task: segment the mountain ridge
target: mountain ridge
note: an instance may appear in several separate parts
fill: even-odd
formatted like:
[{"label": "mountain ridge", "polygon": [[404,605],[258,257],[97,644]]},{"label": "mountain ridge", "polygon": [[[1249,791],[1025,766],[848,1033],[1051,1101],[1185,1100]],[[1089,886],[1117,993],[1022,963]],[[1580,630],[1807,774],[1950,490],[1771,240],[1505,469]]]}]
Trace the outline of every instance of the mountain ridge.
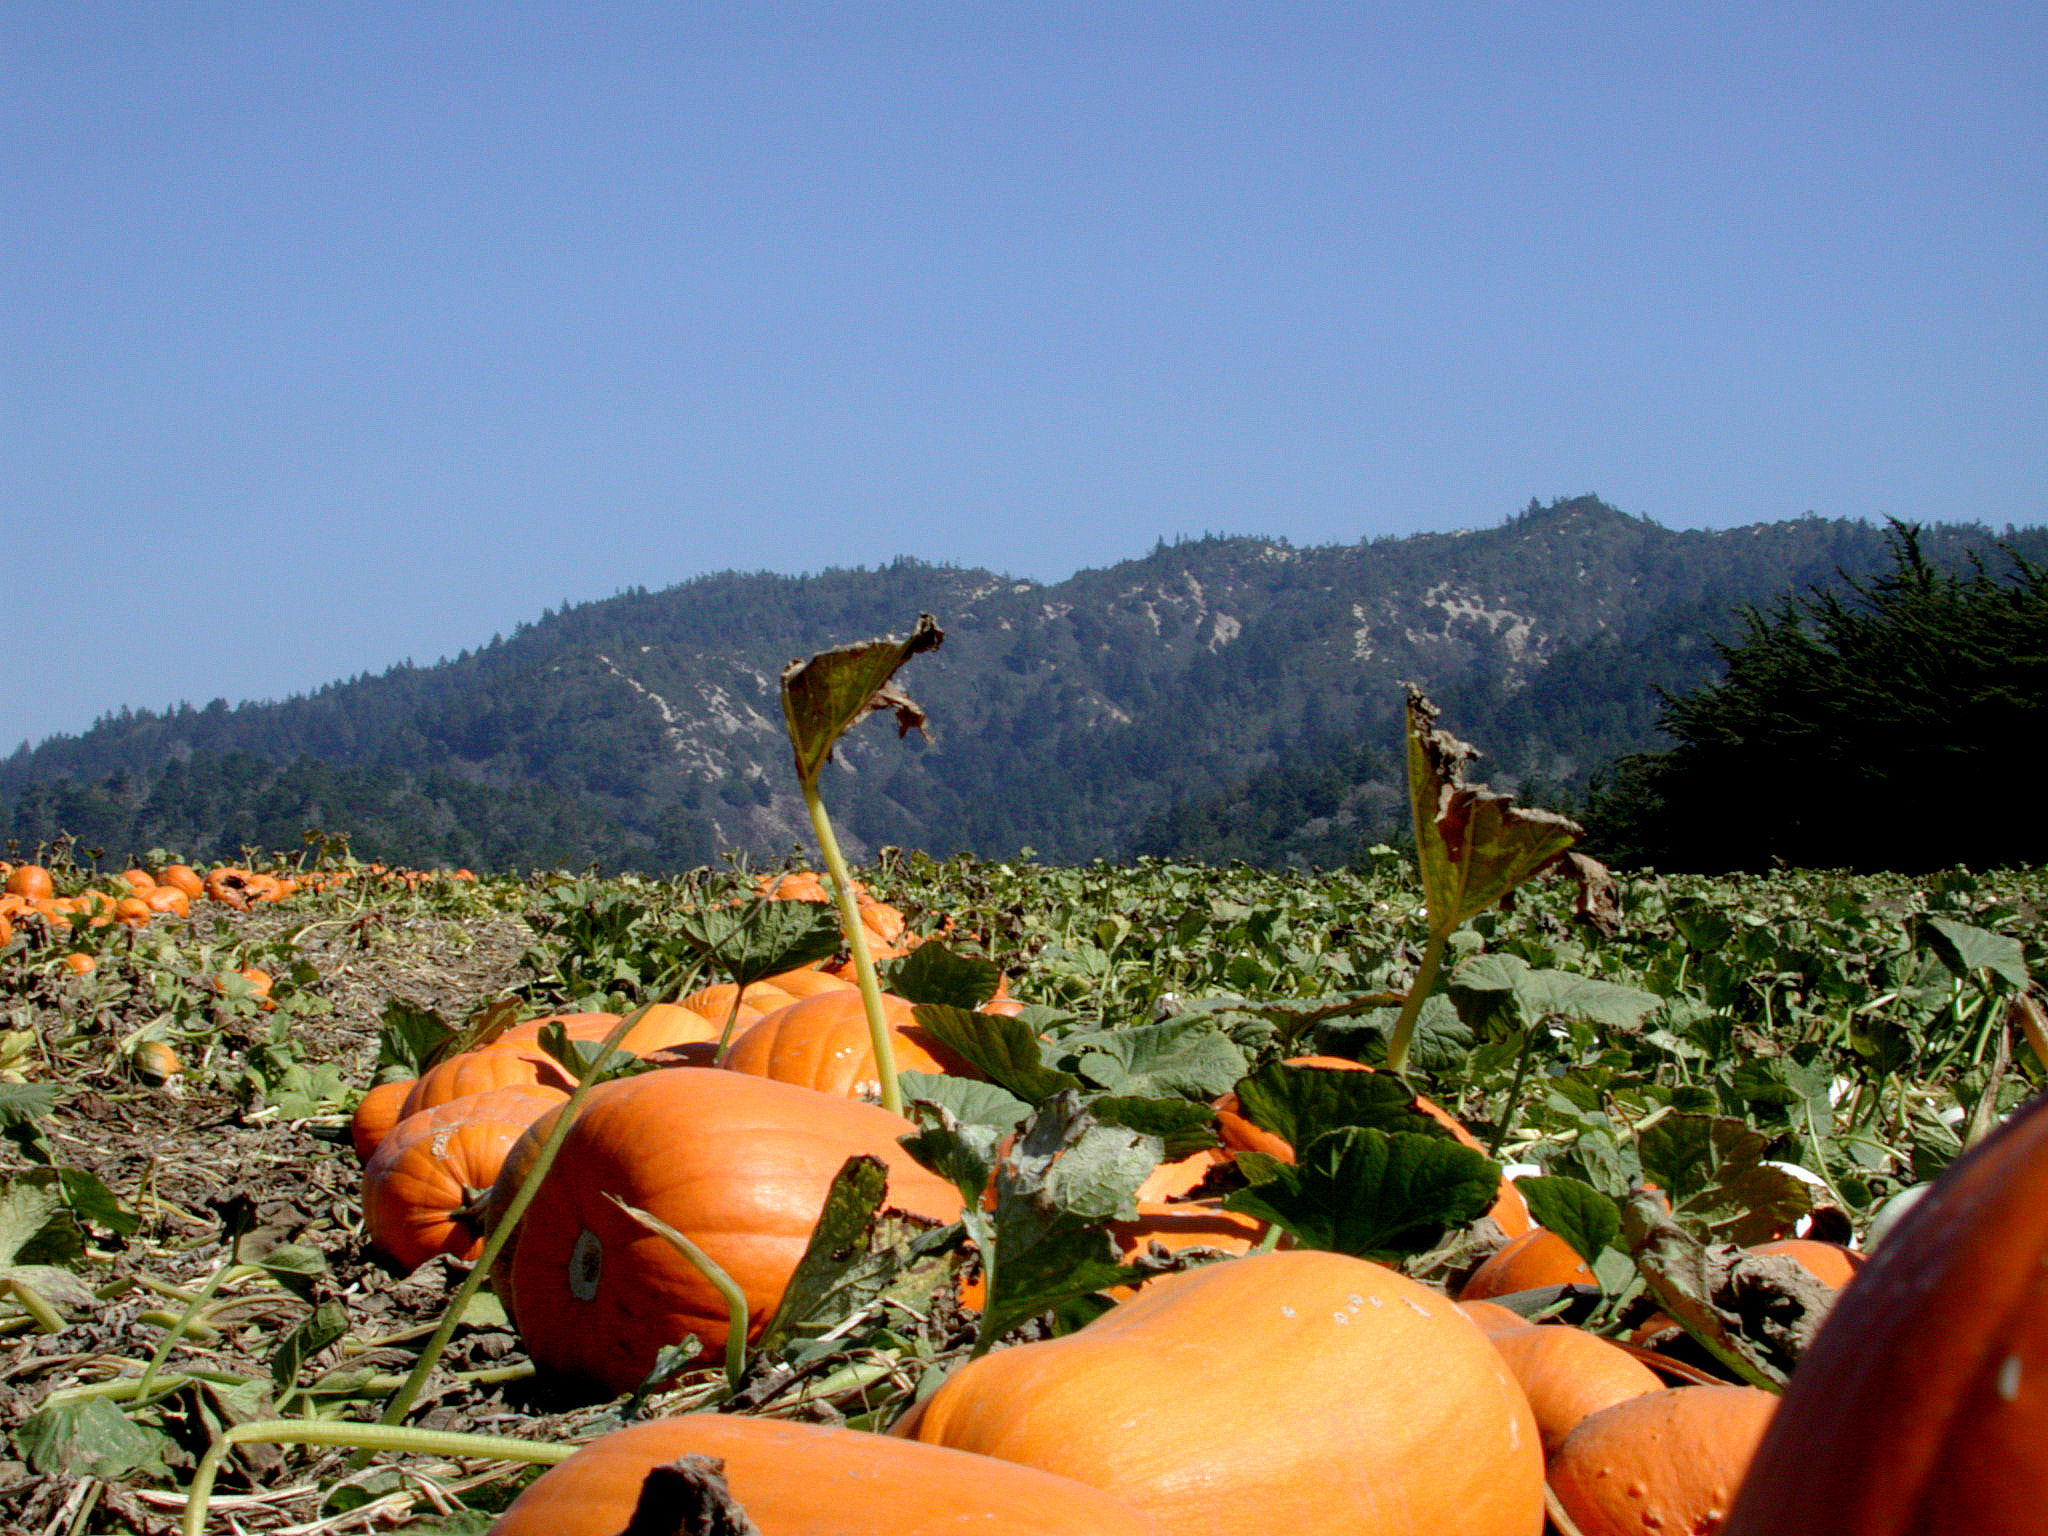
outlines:
[{"label": "mountain ridge", "polygon": [[[23,846],[65,830],[102,845],[139,838],[194,854],[227,834],[183,802],[226,803],[212,786],[232,758],[246,798],[267,804],[271,833],[291,821],[358,833],[358,847],[420,862],[519,863],[528,844],[562,860],[668,871],[733,851],[778,858],[807,828],[786,758],[775,680],[787,661],[936,615],[949,638],[902,679],[933,717],[933,740],[899,743],[874,726],[848,737],[826,789],[855,851],[886,844],[1002,856],[1030,846],[1048,858],[1122,857],[1163,834],[1158,818],[1280,768],[1350,755],[1350,774],[1390,772],[1356,750],[1397,747],[1400,688],[1414,680],[1436,695],[1454,729],[1488,749],[1496,778],[1569,790],[1616,753],[1655,745],[1656,688],[1684,689],[1713,674],[1708,632],[1730,633],[1736,608],[1882,564],[1882,532],[1871,524],[1809,517],[1722,531],[1672,530],[1585,496],[1531,504],[1496,527],[1297,548],[1278,538],[1206,535],[1050,584],[901,557],[885,566],[794,575],[725,572],[555,610],[478,649],[427,667],[405,664],[273,703],[120,713],[0,761],[0,824]],[[1929,555],[1948,562],[1991,555],[1999,539],[1975,524],[1929,529]],[[1355,841],[1383,830],[1385,793],[1353,794],[1332,823]],[[2039,531],[2007,530],[2038,558]],[[533,839],[550,818],[574,835]]]}]

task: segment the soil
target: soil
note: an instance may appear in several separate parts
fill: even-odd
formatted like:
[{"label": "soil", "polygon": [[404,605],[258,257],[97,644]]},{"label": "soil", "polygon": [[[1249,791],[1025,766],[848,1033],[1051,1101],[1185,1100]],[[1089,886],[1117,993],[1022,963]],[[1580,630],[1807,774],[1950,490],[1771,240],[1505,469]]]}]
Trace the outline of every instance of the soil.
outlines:
[{"label": "soil", "polygon": [[[123,1035],[154,1011],[148,974],[114,956],[94,977],[36,975],[0,989],[4,1021],[59,1054],[60,1070],[17,1074],[59,1083],[55,1108],[42,1120],[51,1165],[90,1171],[142,1218],[139,1230],[123,1238],[94,1233],[90,1259],[78,1267],[101,1299],[52,1333],[20,1332],[0,1341],[0,1417],[9,1437],[0,1466],[0,1530],[70,1535],[98,1531],[168,1532],[177,1529],[189,1467],[174,1464],[170,1478],[105,1481],[70,1470],[35,1471],[16,1433],[53,1391],[139,1377],[184,1302],[228,1261],[224,1222],[233,1214],[251,1223],[234,1255],[246,1264],[282,1243],[315,1249],[326,1262],[312,1297],[344,1308],[350,1341],[388,1341],[346,1360],[331,1346],[298,1375],[301,1381],[344,1363],[403,1375],[462,1272],[442,1259],[401,1280],[385,1272],[368,1250],[359,1221],[360,1170],[341,1114],[290,1121],[231,1092],[233,1055],[269,1032],[268,1020],[224,1017],[216,1037],[199,1044],[206,1069],[155,1087],[140,1080],[116,1048]],[[357,1088],[373,1078],[381,1018],[393,999],[457,1022],[527,980],[518,963],[533,934],[516,914],[458,924],[434,915],[312,927],[285,908],[205,918],[226,942],[250,954],[296,927],[295,950],[309,965],[290,1027],[290,1049],[305,1064],[335,1063]],[[276,1453],[223,1476],[211,1529],[389,1529],[375,1510],[323,1517],[322,1495],[345,1477],[346,1449],[327,1454],[295,1452],[284,1488],[264,1487]],[[308,1309],[285,1291],[244,1282],[221,1289],[237,1303],[208,1314],[219,1327],[179,1341],[164,1369],[252,1378],[268,1393],[276,1338]],[[457,1383],[450,1372],[486,1369],[518,1349],[506,1326],[464,1326],[411,1423],[504,1433],[514,1416],[523,1437],[550,1433],[535,1404],[511,1399],[522,1387]],[[170,1428],[186,1413],[186,1458],[205,1448],[214,1423],[247,1407],[194,1388],[169,1405]],[[0,1177],[11,1183],[32,1166],[12,1142],[0,1143]]]}]

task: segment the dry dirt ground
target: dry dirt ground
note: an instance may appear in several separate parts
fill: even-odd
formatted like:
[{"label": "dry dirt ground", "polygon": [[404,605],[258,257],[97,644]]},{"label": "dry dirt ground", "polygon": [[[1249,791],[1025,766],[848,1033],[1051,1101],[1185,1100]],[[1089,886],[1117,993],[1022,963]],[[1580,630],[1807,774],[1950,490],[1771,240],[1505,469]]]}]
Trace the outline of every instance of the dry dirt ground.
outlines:
[{"label": "dry dirt ground", "polygon": [[[0,1530],[67,1536],[100,1531],[174,1531],[183,1507],[174,1487],[33,1469],[17,1432],[53,1391],[139,1376],[182,1304],[167,1288],[194,1293],[225,1261],[223,1214],[239,1199],[253,1208],[256,1229],[238,1250],[244,1259],[272,1243],[303,1244],[326,1259],[316,1294],[345,1308],[351,1341],[391,1341],[347,1360],[338,1346],[313,1359],[299,1380],[343,1363],[402,1373],[411,1365],[419,1333],[435,1321],[459,1271],[439,1260],[401,1283],[375,1265],[360,1234],[358,1165],[340,1115],[287,1123],[213,1082],[150,1086],[92,1037],[115,1034],[141,999],[112,975],[96,982],[44,977],[0,994],[0,1008],[42,1040],[86,1040],[77,1074],[58,1084],[57,1107],[43,1123],[54,1165],[89,1170],[142,1217],[140,1230],[122,1240],[97,1240],[83,1277],[103,1298],[52,1333],[18,1332],[0,1341],[0,1417],[9,1435],[0,1470]],[[366,1084],[374,1067],[380,1018],[393,998],[456,1020],[526,980],[517,963],[532,934],[518,916],[496,915],[460,926],[435,916],[304,934],[299,951],[319,975],[306,985],[312,1008],[291,1022],[291,1045],[306,1063],[335,1062],[351,1084]],[[340,1480],[347,1452],[297,1454],[274,1485],[265,1468],[224,1478],[211,1530],[384,1529],[361,1518],[322,1519],[318,1488]],[[280,1332],[307,1313],[307,1305],[272,1286],[226,1286],[235,1303],[210,1312],[214,1327],[173,1349],[165,1369],[270,1380],[270,1353]],[[444,1371],[412,1422],[462,1429],[533,1431],[532,1404],[516,1401],[517,1384],[493,1390],[454,1384]],[[190,1452],[203,1449],[224,1402],[194,1390],[168,1405],[169,1422]],[[446,1370],[476,1370],[517,1351],[509,1330],[485,1326],[460,1333]],[[259,910],[233,918],[251,943],[302,918]],[[0,1177],[11,1180],[29,1166],[12,1143],[0,1144]],[[236,1042],[229,1026],[211,1055],[231,1065]]]}]

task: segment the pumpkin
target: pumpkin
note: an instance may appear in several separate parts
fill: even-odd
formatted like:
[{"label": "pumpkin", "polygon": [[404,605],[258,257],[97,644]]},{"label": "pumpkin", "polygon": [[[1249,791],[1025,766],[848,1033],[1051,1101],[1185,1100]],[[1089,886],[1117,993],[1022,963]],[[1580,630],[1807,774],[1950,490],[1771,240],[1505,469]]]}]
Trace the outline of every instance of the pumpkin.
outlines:
[{"label": "pumpkin", "polygon": [[1539,1326],[1528,1318],[1510,1308],[1490,1300],[1478,1299],[1461,1299],[1458,1303],[1460,1309],[1491,1337],[1500,1332]]},{"label": "pumpkin", "polygon": [[54,887],[50,873],[47,868],[30,864],[17,865],[8,873],[5,883],[5,893],[34,900],[38,899],[47,900],[54,897]]},{"label": "pumpkin", "polygon": [[1553,1454],[1568,1433],[1585,1417],[1626,1399],[1662,1389],[1660,1377],[1626,1350],[1607,1339],[1566,1324],[1547,1324],[1486,1330],[1530,1401],[1547,1454]]},{"label": "pumpkin", "polygon": [[1831,1529],[1871,1536],[1999,1536],[2040,1530],[2048,1501],[2048,1155],[2048,1095],[2017,1109],[2003,1125],[1944,1170],[1846,1286],[1797,1368],[1726,1527],[1731,1536]]},{"label": "pumpkin", "polygon": [[403,1105],[417,1079],[394,1079],[374,1085],[365,1093],[352,1114],[350,1123],[351,1141],[360,1161],[366,1164],[382,1140],[399,1121]]},{"label": "pumpkin", "polygon": [[575,1088],[575,1080],[560,1063],[539,1048],[515,1043],[493,1045],[449,1057],[428,1070],[412,1087],[400,1110],[400,1119],[452,1100],[520,1083],[537,1083],[560,1090],[564,1096]]},{"label": "pumpkin", "polygon": [[[843,987],[796,1001],[761,1018],[733,1040],[719,1064],[728,1070],[804,1086],[824,1093],[853,1098],[879,1098],[881,1085],[863,1001],[857,988]],[[910,1001],[883,993],[884,1016],[893,1039],[896,1070],[979,1077],[979,1073],[916,1023]]]},{"label": "pumpkin", "polygon": [[445,1103],[401,1120],[380,1142],[364,1169],[363,1208],[365,1227],[375,1247],[407,1273],[441,1252],[466,1261],[478,1256],[485,1236],[480,1203],[493,1185],[510,1149],[532,1123],[560,1102],[529,1087],[505,1088]]},{"label": "pumpkin", "polygon": [[492,1527],[493,1536],[614,1536],[628,1525],[647,1471],[688,1454],[722,1459],[729,1489],[763,1536],[933,1536],[970,1530],[985,1536],[1159,1536],[1156,1524],[1128,1506],[1092,1488],[1030,1468],[857,1430],[750,1417],[697,1414],[635,1424],[594,1441],[534,1481]]},{"label": "pumpkin", "polygon": [[1562,1236],[1543,1228],[1533,1228],[1495,1251],[1475,1269],[1458,1292],[1460,1301],[1474,1301],[1552,1285],[1575,1284],[1595,1285],[1598,1281],[1577,1251]]},{"label": "pumpkin", "polygon": [[894,1430],[912,1438],[1035,1466],[1096,1486],[1145,1511],[1166,1529],[1195,1536],[1320,1536],[1371,1531],[1377,1536],[1537,1536],[1544,1524],[1542,1451],[1529,1405],[1497,1351],[1475,1325],[1442,1295],[1381,1265],[1329,1252],[1293,1250],[1234,1259],[1163,1277],[1072,1334],[993,1352],[960,1368]]},{"label": "pumpkin", "polygon": [[[646,1007],[618,1043],[616,1048],[642,1055],[677,1045],[716,1040],[719,1031],[701,1014],[672,1003],[655,1003]],[[551,1023],[561,1022],[570,1040],[594,1044],[604,1041],[621,1020],[621,1014],[595,1013],[552,1015],[516,1024],[505,1031],[494,1044],[538,1045],[543,1029]]]},{"label": "pumpkin", "polygon": [[196,899],[204,894],[205,886],[202,877],[188,865],[173,863],[165,866],[157,872],[157,880],[160,885],[168,885],[183,892],[189,898]]},{"label": "pumpkin", "polygon": [[[1736,1490],[1780,1399],[1755,1387],[1688,1385],[1635,1395],[1585,1418],[1567,1435],[1550,1460],[1549,1482],[1561,1506],[1584,1536],[1664,1536],[1668,1533],[1710,1533],[1721,1530]],[[1861,1532],[1865,1529],[1852,1523],[1832,1521],[1800,1530]]]},{"label": "pumpkin", "polygon": [[[1257,1150],[1289,1163],[1295,1162],[1295,1148],[1281,1137],[1254,1124],[1241,1113],[1234,1092],[1217,1101],[1217,1129],[1222,1145],[1229,1151]],[[1533,1224],[1525,1201],[1504,1173],[1495,1204],[1488,1213],[1510,1238],[1530,1231]],[[1447,1129],[1460,1144],[1483,1153],[1486,1149],[1456,1118],[1428,1099],[1417,1094],[1414,1106]],[[1321,1056],[1290,1057],[1285,1065],[1333,1070],[1374,1071],[1371,1066],[1344,1058]]]},{"label": "pumpkin", "polygon": [[[747,1299],[751,1332],[766,1327],[807,1244],[829,1187],[847,1158],[865,1153],[885,1161],[890,1205],[938,1222],[957,1218],[961,1202],[955,1186],[917,1165],[896,1141],[913,1130],[911,1123],[874,1106],[744,1074],[686,1066],[608,1081],[592,1087],[512,1242],[508,1290],[529,1353],[540,1367],[616,1394],[640,1384],[663,1346],[694,1335],[710,1350],[722,1346],[729,1330],[726,1303],[670,1242],[629,1216],[611,1197],[651,1214],[688,1236],[741,1287]],[[536,1143],[551,1132],[552,1113],[528,1132]],[[502,1182],[494,1200],[501,1210],[510,1197]],[[516,1149],[506,1172],[527,1166]]]},{"label": "pumpkin", "polygon": [[172,885],[156,885],[141,894],[141,899],[152,912],[160,914],[167,913],[181,917],[188,916],[190,909],[190,896],[180,888]]}]

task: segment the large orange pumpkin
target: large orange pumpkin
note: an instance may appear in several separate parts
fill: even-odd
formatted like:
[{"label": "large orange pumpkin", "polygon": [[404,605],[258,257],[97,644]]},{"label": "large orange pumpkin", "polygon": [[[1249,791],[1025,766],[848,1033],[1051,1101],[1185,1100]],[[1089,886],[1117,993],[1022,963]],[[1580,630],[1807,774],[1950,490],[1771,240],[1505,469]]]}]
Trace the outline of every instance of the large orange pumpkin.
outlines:
[{"label": "large orange pumpkin", "polygon": [[913,1438],[1033,1465],[1102,1488],[1188,1536],[1338,1536],[1536,1536],[1544,1524],[1542,1450],[1527,1400],[1486,1336],[1444,1296],[1380,1265],[1332,1253],[1296,1250],[1229,1260],[1159,1279],[1074,1334],[994,1352],[961,1368],[896,1428]]},{"label": "large orange pumpkin", "polygon": [[[662,1237],[633,1219],[611,1197],[649,1213],[692,1238],[743,1289],[753,1331],[765,1327],[805,1249],[829,1187],[845,1160],[860,1153],[879,1157],[888,1165],[890,1204],[936,1221],[953,1220],[961,1209],[957,1189],[915,1163],[896,1141],[914,1129],[908,1121],[871,1105],[742,1074],[687,1066],[608,1081],[592,1088],[516,1234],[509,1274],[516,1315],[530,1355],[544,1369],[621,1393],[644,1379],[661,1347],[693,1335],[715,1350],[729,1333],[726,1304],[701,1274]],[[530,1130],[535,1142],[550,1133],[552,1114]]]},{"label": "large orange pumpkin", "polygon": [[2046,1095],[2018,1109],[2001,1128],[1952,1164],[1882,1242],[1844,1290],[1798,1367],[1726,1527],[1727,1536],[1837,1530],[1864,1536],[2010,1536],[2041,1531],[2048,1499],[2048,1108]]},{"label": "large orange pumpkin", "polygon": [[30,864],[15,866],[8,874],[5,883],[5,893],[32,899],[51,899],[54,895],[54,887],[50,873],[46,868]]},{"label": "large orange pumpkin", "polygon": [[[1566,1437],[1550,1459],[1549,1478],[1557,1499],[1584,1536],[1667,1536],[1720,1531],[1735,1492],[1780,1399],[1755,1387],[1690,1385],[1635,1395],[1584,1418]],[[1863,1532],[1855,1524],[1831,1522],[1813,1527],[1777,1527],[1785,1530]]]},{"label": "large orange pumpkin", "polygon": [[575,1087],[575,1079],[553,1058],[534,1045],[496,1044],[447,1058],[430,1069],[413,1086],[400,1109],[400,1120],[442,1103],[518,1083],[536,1083],[561,1090],[564,1096]]},{"label": "large orange pumpkin", "polygon": [[1095,1489],[1027,1467],[856,1430],[748,1417],[698,1414],[637,1424],[601,1437],[545,1473],[519,1497],[492,1528],[493,1536],[615,1536],[627,1526],[646,1473],[683,1455],[705,1455],[722,1459],[729,1490],[764,1536],[933,1536],[971,1531],[981,1536],[1157,1536],[1158,1527],[1135,1509]]},{"label": "large orange pumpkin", "polygon": [[393,1079],[373,1085],[358,1103],[351,1116],[351,1141],[360,1161],[366,1164],[384,1138],[399,1121],[404,1103],[417,1079]]}]

